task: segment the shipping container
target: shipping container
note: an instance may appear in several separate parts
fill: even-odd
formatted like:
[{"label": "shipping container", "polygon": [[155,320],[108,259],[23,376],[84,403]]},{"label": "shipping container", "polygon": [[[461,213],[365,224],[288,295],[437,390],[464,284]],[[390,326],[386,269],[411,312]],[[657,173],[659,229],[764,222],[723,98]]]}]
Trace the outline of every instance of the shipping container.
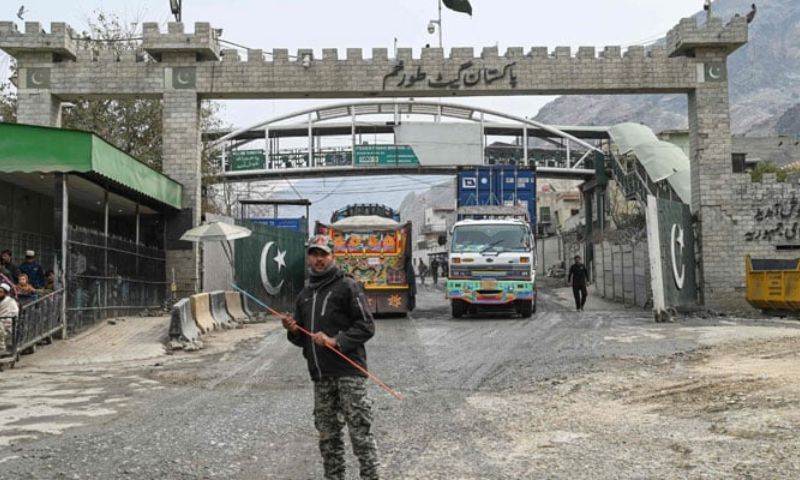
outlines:
[{"label": "shipping container", "polygon": [[483,166],[461,170],[458,174],[457,185],[457,197],[458,207],[471,206],[522,206],[527,209],[530,223],[535,227],[537,210],[536,205],[536,172],[528,168],[508,165],[499,165],[497,166]]}]

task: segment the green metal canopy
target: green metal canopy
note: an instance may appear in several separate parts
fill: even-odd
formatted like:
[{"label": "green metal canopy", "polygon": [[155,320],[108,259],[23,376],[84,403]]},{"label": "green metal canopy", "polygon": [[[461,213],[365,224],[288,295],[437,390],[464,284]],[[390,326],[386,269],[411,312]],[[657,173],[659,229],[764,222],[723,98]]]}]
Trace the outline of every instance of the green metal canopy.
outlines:
[{"label": "green metal canopy", "polygon": [[182,185],[123,152],[96,135],[88,132],[20,124],[0,123],[0,173],[72,173],[97,174],[122,186],[136,191],[159,202],[177,209],[182,208]]},{"label": "green metal canopy", "polygon": [[662,141],[646,126],[633,123],[620,123],[609,128],[609,135],[619,148],[620,154],[633,153],[644,168],[651,180],[656,183],[665,180],[670,184],[675,192],[684,203],[691,204],[690,164],[689,159],[681,148],[671,143]]}]

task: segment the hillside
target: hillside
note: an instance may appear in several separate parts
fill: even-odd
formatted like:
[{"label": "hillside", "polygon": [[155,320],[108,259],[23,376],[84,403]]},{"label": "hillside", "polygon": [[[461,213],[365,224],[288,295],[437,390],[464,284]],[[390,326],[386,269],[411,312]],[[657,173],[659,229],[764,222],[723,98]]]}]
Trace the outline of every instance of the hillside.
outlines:
[{"label": "hillside", "polygon": [[[732,133],[742,135],[763,136],[780,134],[794,136],[800,134],[800,20],[800,0],[762,0],[757,2],[758,13],[750,28],[749,43],[729,57],[729,67]],[[686,95],[624,95],[620,96],[582,96],[560,97],[544,106],[536,117],[538,121],[553,124],[609,125],[626,121],[633,121],[645,124],[657,132],[665,129],[688,128]],[[750,10],[751,0],[715,0],[713,13],[727,21],[737,13],[744,14]],[[706,14],[700,10],[696,17],[704,19]]]}]

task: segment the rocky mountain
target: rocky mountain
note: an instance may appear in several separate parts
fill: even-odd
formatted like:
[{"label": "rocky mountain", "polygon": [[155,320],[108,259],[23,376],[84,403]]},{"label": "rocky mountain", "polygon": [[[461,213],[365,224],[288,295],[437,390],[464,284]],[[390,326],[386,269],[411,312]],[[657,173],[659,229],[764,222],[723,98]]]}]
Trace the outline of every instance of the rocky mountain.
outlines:
[{"label": "rocky mountain", "polygon": [[[800,0],[757,0],[758,14],[750,25],[749,42],[729,58],[729,68],[732,132],[739,135],[764,136],[781,134],[795,136],[800,134]],[[686,95],[623,95],[619,96],[564,96],[558,98],[541,109],[535,120],[553,124],[608,125],[628,121],[644,123],[657,132],[662,130],[688,127]],[[713,4],[713,13],[727,21],[736,14],[744,15],[749,11],[752,0],[716,0]],[[702,23],[706,14],[700,10],[696,16]]]}]

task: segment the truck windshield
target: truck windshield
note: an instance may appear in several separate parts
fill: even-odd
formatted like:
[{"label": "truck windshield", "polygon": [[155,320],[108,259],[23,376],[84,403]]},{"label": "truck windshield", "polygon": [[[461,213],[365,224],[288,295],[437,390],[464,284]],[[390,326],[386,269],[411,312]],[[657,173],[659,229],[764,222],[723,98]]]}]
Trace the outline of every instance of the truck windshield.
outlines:
[{"label": "truck windshield", "polygon": [[526,252],[531,250],[529,231],[523,225],[484,225],[467,225],[456,227],[453,234],[451,251],[455,253],[470,252],[474,253],[485,252]]}]

